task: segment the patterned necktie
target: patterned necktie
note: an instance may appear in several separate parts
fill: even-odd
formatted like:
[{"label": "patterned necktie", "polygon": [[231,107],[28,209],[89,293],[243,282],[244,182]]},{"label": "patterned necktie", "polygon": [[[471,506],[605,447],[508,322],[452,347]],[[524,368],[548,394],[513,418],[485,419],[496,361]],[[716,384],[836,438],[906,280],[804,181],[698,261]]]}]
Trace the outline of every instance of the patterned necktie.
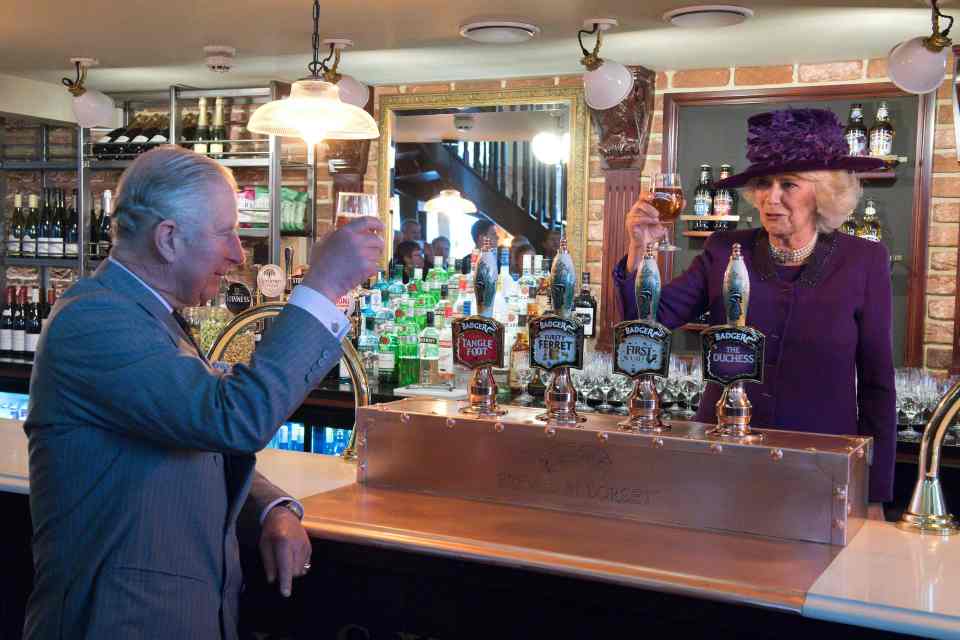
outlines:
[{"label": "patterned necktie", "polygon": [[172,316],[180,327],[187,338],[202,359],[206,360],[205,356],[194,338],[189,324],[183,316],[176,310],[172,310]]}]

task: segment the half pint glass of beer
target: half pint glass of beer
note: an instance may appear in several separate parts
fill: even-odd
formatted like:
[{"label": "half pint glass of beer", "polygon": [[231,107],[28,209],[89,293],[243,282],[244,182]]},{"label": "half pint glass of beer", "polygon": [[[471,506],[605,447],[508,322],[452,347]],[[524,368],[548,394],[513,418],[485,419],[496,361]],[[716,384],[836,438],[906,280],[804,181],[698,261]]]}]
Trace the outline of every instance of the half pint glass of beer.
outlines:
[{"label": "half pint glass of beer", "polygon": [[369,216],[378,217],[377,197],[375,194],[342,192],[338,194],[335,225],[336,229],[338,229],[359,217]]},{"label": "half pint glass of beer", "polygon": [[[681,212],[685,204],[680,175],[676,173],[658,173],[653,176],[652,192],[653,198],[651,203],[659,213],[661,223],[673,223]],[[658,251],[676,251],[680,249],[668,241],[665,236],[658,247]]]}]

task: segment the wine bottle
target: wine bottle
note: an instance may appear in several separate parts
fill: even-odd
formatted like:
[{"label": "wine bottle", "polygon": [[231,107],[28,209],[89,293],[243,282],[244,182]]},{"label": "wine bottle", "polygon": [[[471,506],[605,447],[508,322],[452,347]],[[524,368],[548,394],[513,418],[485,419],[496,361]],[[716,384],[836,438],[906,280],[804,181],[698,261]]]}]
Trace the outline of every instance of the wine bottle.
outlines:
[{"label": "wine bottle", "polygon": [[149,138],[144,146],[144,151],[148,151],[161,145],[169,143],[169,118],[162,116],[158,116],[158,126],[153,129],[149,133]]},{"label": "wine bottle", "polygon": [[14,197],[14,205],[8,225],[7,234],[7,244],[6,248],[8,257],[17,257],[21,256],[21,243],[24,226],[22,202],[22,195],[18,191]]},{"label": "wine bottle", "polygon": [[64,232],[64,256],[67,258],[74,258],[78,257],[79,249],[79,218],[77,204],[77,191],[75,188],[72,193],[72,197],[69,209],[67,213],[67,220]]},{"label": "wine bottle", "polygon": [[99,256],[99,216],[96,209],[97,205],[97,199],[92,197],[90,212],[90,221],[87,241],[88,243],[88,253],[92,256]]},{"label": "wine bottle", "polygon": [[182,124],[182,131],[179,142],[180,146],[185,148],[192,149],[197,127],[197,114],[189,113],[184,116]]},{"label": "wine bottle", "polygon": [[13,327],[12,340],[12,355],[16,358],[25,358],[26,325],[25,318],[26,294],[26,287],[22,287],[17,291],[16,302],[12,314],[12,323]]},{"label": "wine bottle", "polygon": [[595,328],[595,324],[597,316],[597,302],[590,289],[590,277],[589,272],[582,272],[582,287],[580,293],[574,300],[574,308],[573,315],[580,321],[584,328],[584,337],[593,337],[596,335]]},{"label": "wine bottle", "polygon": [[11,286],[6,288],[5,302],[2,314],[0,318],[0,357],[8,358],[13,356],[13,315],[15,304],[15,287]]},{"label": "wine bottle", "polygon": [[43,308],[43,311],[41,315],[41,325],[46,322],[56,302],[56,290],[51,286],[47,291],[47,301]]},{"label": "wine bottle", "polygon": [[158,116],[149,116],[146,120],[143,126],[136,135],[131,138],[129,143],[125,146],[124,154],[131,156],[142,153],[145,149],[146,145],[149,140],[159,128]]},{"label": "wine bottle", "polygon": [[49,241],[50,200],[50,194],[48,189],[44,188],[42,191],[42,199],[39,214],[36,241],[36,257],[48,257],[49,253],[48,247]]},{"label": "wine bottle", "polygon": [[54,258],[63,258],[64,254],[64,220],[66,217],[65,199],[63,190],[58,189],[55,196],[56,204],[52,211],[49,221],[48,228],[48,256]]},{"label": "wine bottle", "polygon": [[213,124],[210,134],[212,140],[216,140],[216,142],[211,142],[209,146],[209,151],[213,158],[223,158],[226,147],[224,141],[227,136],[224,124],[224,111],[223,98],[217,97],[215,101],[214,117]]},{"label": "wine bottle", "polygon": [[138,118],[136,126],[131,127],[119,138],[117,142],[123,142],[122,147],[118,147],[118,154],[124,157],[134,156],[138,151],[139,147],[146,139],[143,134],[147,131],[153,121],[152,115]]},{"label": "wine bottle", "polygon": [[22,237],[21,250],[21,256],[26,257],[35,258],[37,254],[37,240],[39,216],[39,198],[35,193],[28,196],[29,207],[29,211],[26,215],[25,225]]},{"label": "wine bottle", "polygon": [[99,242],[99,252],[102,257],[108,257],[112,244],[111,228],[112,218],[112,194],[111,190],[104,190],[102,197],[102,203],[98,234]]},{"label": "wine bottle", "polygon": [[35,287],[29,288],[30,296],[29,303],[25,305],[25,357],[29,360],[33,360],[36,352],[41,331],[41,324],[39,294],[39,289]]},{"label": "wine bottle", "polygon": [[142,116],[137,116],[118,136],[112,139],[108,154],[104,157],[113,158],[118,158],[123,156],[127,145],[130,141],[132,137],[139,134],[144,121]]},{"label": "wine bottle", "polygon": [[206,106],[206,97],[199,97],[199,110],[198,121],[194,136],[194,140],[198,141],[193,146],[193,150],[198,153],[205,154],[208,152],[208,146],[206,142],[210,135],[210,130],[208,124]]},{"label": "wine bottle", "polygon": [[98,159],[107,159],[113,155],[112,150],[116,141],[125,131],[127,126],[117,128],[102,136],[94,143],[92,150],[93,155]]}]

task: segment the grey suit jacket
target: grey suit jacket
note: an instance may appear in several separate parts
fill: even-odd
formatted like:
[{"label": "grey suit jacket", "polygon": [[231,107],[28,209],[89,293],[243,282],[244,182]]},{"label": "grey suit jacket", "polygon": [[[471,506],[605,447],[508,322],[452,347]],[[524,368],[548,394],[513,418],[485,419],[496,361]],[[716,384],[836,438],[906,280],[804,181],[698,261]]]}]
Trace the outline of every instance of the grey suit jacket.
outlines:
[{"label": "grey suit jacket", "polygon": [[256,513],[281,492],[254,473],[255,452],[266,446],[277,429],[341,356],[339,342],[313,315],[289,304],[262,339],[249,366],[238,365],[227,375],[206,365],[161,302],[131,275],[107,260],[91,278],[82,279],[58,301],[42,332],[31,379],[31,404],[25,428],[28,435],[35,584],[28,606],[24,637],[28,640],[60,638],[124,638],[203,639],[236,637],[237,602],[242,582],[235,525],[249,492],[251,509]]}]

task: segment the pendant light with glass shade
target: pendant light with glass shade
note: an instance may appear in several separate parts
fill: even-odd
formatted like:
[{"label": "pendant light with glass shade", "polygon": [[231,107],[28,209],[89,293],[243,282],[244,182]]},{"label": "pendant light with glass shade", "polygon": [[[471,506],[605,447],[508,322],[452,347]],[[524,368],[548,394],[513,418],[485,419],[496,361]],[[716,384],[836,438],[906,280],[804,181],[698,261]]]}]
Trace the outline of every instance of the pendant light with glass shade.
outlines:
[{"label": "pendant light with glass shade", "polygon": [[[584,29],[578,30],[578,40],[583,56],[581,63],[587,70],[583,77],[585,102],[594,110],[606,110],[616,106],[630,95],[634,84],[633,73],[620,63],[610,60],[605,60],[598,55],[602,42],[602,33],[618,25],[618,20],[611,18],[591,18],[584,21]],[[596,35],[596,42],[592,53],[583,46],[583,35]]]},{"label": "pendant light with glass shade", "polygon": [[[952,43],[948,34],[953,25],[954,18],[940,12],[937,0],[931,0],[932,12],[932,35],[915,37],[900,43],[893,48],[888,57],[888,75],[897,86],[905,91],[915,94],[924,94],[936,90],[945,78],[949,48]],[[941,31],[938,23],[941,17],[949,21],[947,27]]]},{"label": "pendant light with glass shade", "polygon": [[424,208],[427,213],[452,214],[473,214],[477,212],[477,206],[471,201],[462,197],[459,191],[454,189],[442,189],[439,194],[425,203]]},{"label": "pendant light with glass shade", "polygon": [[569,160],[570,148],[570,135],[563,125],[563,113],[556,111],[550,114],[554,120],[554,127],[552,131],[542,131],[536,134],[531,141],[531,149],[535,157],[542,163],[553,165],[560,163],[565,163]]},{"label": "pendant light with glass shade", "polygon": [[331,52],[325,61],[320,61],[319,16],[319,0],[313,0],[313,61],[307,65],[312,76],[293,82],[289,97],[269,102],[259,107],[252,115],[247,127],[249,131],[261,134],[303,138],[307,144],[313,145],[324,139],[348,140],[357,139],[371,139],[379,137],[379,130],[372,116],[363,109],[342,100],[340,87],[329,79],[336,75],[336,62],[333,69],[327,68],[326,63],[332,56],[339,62],[339,50],[335,44],[330,44]]},{"label": "pendant light with glass shade", "polygon": [[76,68],[76,79],[63,78],[62,82],[67,88],[73,97],[72,102],[72,109],[78,124],[81,128],[89,128],[99,126],[111,126],[116,124],[115,108],[113,100],[101,92],[89,89],[84,86],[87,68],[99,64],[98,60],[91,58],[76,57],[69,60]]}]

